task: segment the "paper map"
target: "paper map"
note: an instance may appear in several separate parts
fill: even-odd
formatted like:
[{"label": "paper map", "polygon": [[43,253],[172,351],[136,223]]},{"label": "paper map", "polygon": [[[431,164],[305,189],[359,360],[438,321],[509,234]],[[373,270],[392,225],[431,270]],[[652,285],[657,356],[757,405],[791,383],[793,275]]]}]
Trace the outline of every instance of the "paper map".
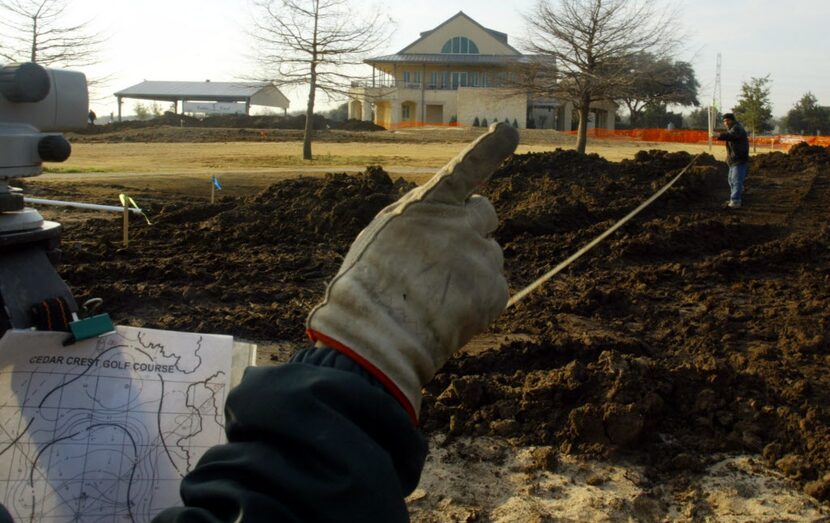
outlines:
[{"label": "paper map", "polygon": [[117,333],[62,347],[67,334],[9,330],[0,342],[0,500],[17,521],[148,521],[163,508],[181,504],[178,491],[180,481],[208,448],[224,441],[224,406],[231,369],[232,336],[202,335],[118,326]]}]

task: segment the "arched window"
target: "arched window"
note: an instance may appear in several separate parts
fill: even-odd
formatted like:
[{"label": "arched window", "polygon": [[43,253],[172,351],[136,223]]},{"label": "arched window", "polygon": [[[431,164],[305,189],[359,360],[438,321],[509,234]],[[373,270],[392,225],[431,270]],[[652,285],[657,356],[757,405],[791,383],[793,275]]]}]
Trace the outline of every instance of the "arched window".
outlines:
[{"label": "arched window", "polygon": [[465,37],[453,37],[445,43],[441,51],[442,54],[479,54],[478,48],[474,42]]}]

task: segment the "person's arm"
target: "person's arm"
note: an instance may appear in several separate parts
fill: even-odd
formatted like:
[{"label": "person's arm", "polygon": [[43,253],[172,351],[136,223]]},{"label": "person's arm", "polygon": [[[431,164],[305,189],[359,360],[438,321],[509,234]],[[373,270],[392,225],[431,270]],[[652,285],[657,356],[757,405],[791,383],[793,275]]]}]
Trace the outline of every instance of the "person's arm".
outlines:
[{"label": "person's arm", "polygon": [[301,354],[282,367],[248,369],[241,385],[230,394],[226,407],[228,444],[210,449],[182,482],[181,493],[185,507],[167,509],[156,518],[157,522],[300,521],[396,522],[409,520],[404,497],[416,487],[427,449],[417,427],[422,387],[455,351],[499,316],[508,300],[501,248],[491,236],[499,222],[490,201],[472,194],[515,149],[519,133],[507,124],[497,124],[428,181],[382,211],[356,238],[320,304],[310,312],[306,330],[318,348]]},{"label": "person's arm", "polygon": [[747,139],[747,135],[744,129],[740,125],[736,125],[724,132],[717,135],[716,139],[723,141],[737,142]]},{"label": "person's arm", "polygon": [[210,449],[182,482],[180,491],[185,506],[167,509],[155,518],[155,522],[224,522],[247,521],[280,522],[409,521],[404,499],[417,485],[426,453],[426,443],[405,412],[385,388],[349,358],[331,349],[322,348],[301,351],[289,363],[279,367],[248,368],[241,384],[230,393],[226,406],[227,432],[229,443]]}]

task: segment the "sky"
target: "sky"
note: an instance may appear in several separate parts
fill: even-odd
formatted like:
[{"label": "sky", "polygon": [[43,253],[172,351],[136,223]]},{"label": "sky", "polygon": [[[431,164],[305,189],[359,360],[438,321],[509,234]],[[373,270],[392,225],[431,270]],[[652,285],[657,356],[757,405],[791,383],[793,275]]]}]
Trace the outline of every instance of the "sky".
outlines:
[{"label": "sky", "polygon": [[[679,10],[678,22],[686,38],[677,59],[691,62],[700,83],[699,98],[705,104],[712,100],[715,83],[717,54],[722,54],[721,85],[723,107],[728,110],[735,105],[742,83],[752,78],[770,75],[773,112],[774,116],[783,116],[805,92],[811,91],[822,105],[830,105],[830,45],[829,40],[830,0],[730,0],[656,0],[659,5],[671,1]],[[145,80],[211,81],[230,81],[256,76],[251,56],[256,52],[246,32],[251,20],[251,0],[70,0],[68,16],[75,20],[91,20],[90,25],[108,36],[99,65],[85,71],[90,76],[108,76],[108,83],[94,95],[90,105],[101,116],[118,111],[113,93]],[[462,10],[485,27],[507,33],[511,44],[520,49],[520,42],[527,29],[523,15],[531,12],[537,0],[353,0],[356,17],[372,8],[380,10],[395,22],[395,29],[385,46],[372,55],[395,53],[417,39],[420,32],[433,28]],[[291,101],[290,111],[303,110],[307,92],[298,91],[285,92]],[[133,101],[126,100],[123,114],[131,114]],[[323,108],[337,105],[323,99],[319,105]]]}]

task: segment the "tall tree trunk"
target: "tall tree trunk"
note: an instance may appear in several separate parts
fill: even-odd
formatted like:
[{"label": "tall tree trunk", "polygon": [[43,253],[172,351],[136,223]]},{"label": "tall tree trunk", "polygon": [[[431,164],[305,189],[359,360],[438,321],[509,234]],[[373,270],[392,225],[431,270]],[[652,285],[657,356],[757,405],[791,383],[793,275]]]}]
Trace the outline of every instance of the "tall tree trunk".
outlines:
[{"label": "tall tree trunk", "polygon": [[33,17],[32,32],[32,40],[31,47],[30,62],[35,63],[37,62],[37,49],[38,43],[37,39],[38,35],[38,28],[37,30],[38,19]]},{"label": "tall tree trunk", "polygon": [[641,115],[642,108],[640,107],[638,102],[625,101],[630,115],[629,124],[631,128],[636,128],[639,123]]},{"label": "tall tree trunk", "polygon": [[630,115],[629,126],[633,129],[639,127],[641,119],[641,112],[638,110],[631,110]]},{"label": "tall tree trunk", "polygon": [[306,118],[304,131],[303,152],[303,160],[312,160],[312,149],[311,145],[313,132],[313,122],[316,86],[316,64],[312,62],[311,66],[309,92],[306,114]]},{"label": "tall tree trunk", "polygon": [[587,129],[590,106],[590,95],[583,95],[578,109],[579,121],[576,148],[577,152],[584,154],[586,150],[587,142]]},{"label": "tall tree trunk", "polygon": [[312,160],[312,149],[311,145],[313,133],[313,123],[314,109],[316,90],[316,76],[317,55],[318,49],[317,45],[319,14],[319,0],[315,0],[314,5],[314,21],[312,39],[312,53],[310,65],[309,92],[304,133],[303,148],[303,160]]}]

